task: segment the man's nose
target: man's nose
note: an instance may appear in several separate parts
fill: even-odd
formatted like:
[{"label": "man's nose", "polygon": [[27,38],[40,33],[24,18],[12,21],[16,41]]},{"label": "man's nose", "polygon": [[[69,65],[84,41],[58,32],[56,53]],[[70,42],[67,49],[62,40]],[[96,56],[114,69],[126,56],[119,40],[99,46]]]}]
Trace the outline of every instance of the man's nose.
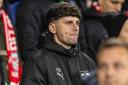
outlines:
[{"label": "man's nose", "polygon": [[79,25],[76,23],[74,23],[73,25],[73,29],[76,31],[79,31]]},{"label": "man's nose", "polygon": [[114,69],[110,67],[110,69],[109,67],[106,71],[106,78],[112,78],[114,74]]}]

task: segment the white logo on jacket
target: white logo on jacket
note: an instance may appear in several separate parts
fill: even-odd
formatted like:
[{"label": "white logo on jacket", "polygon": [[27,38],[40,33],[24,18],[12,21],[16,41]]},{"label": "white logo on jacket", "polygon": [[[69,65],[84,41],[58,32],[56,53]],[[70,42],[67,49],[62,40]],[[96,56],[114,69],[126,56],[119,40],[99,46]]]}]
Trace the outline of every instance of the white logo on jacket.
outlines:
[{"label": "white logo on jacket", "polygon": [[90,73],[89,72],[85,70],[86,71],[80,71],[81,77],[83,79],[88,78],[86,77],[90,76]]},{"label": "white logo on jacket", "polygon": [[57,74],[59,76],[64,80],[63,73],[60,68],[56,68]]}]

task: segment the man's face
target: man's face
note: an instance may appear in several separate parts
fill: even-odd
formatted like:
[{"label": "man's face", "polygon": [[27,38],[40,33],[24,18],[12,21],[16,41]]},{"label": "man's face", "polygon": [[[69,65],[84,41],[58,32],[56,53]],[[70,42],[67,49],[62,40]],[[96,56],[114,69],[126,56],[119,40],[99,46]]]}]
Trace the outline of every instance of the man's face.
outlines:
[{"label": "man's face", "polygon": [[123,4],[125,0],[99,0],[102,11],[103,12],[120,12],[122,7],[122,3]]},{"label": "man's face", "polygon": [[79,18],[70,16],[65,16],[67,17],[63,17],[57,20],[53,21],[53,23],[51,23],[51,27],[52,25],[51,29],[50,29],[54,37],[54,40],[59,44],[66,48],[69,48],[73,45],[77,43],[78,39],[79,29],[79,25],[80,21]]},{"label": "man's face", "polygon": [[98,56],[98,60],[97,73],[98,85],[128,85],[128,53],[126,49],[127,48],[119,47],[113,47],[111,48],[107,48],[100,52],[100,54]]}]

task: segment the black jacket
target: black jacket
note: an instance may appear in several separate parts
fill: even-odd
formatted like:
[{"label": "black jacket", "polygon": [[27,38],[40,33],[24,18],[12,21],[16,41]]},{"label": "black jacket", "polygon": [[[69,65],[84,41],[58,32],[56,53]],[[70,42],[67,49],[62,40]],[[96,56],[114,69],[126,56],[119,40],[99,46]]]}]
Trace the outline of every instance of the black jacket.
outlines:
[{"label": "black jacket", "polygon": [[95,67],[95,65],[92,59],[91,59],[85,54],[81,52],[77,46],[73,47],[75,48],[69,49],[70,50],[64,48],[56,43],[54,41],[51,37],[47,37],[46,36],[45,41],[43,44],[43,48],[35,54],[35,56],[30,59],[26,62],[21,83],[21,85],[81,85],[82,83],[82,79],[84,79],[89,76],[88,74],[93,71],[94,71]]}]

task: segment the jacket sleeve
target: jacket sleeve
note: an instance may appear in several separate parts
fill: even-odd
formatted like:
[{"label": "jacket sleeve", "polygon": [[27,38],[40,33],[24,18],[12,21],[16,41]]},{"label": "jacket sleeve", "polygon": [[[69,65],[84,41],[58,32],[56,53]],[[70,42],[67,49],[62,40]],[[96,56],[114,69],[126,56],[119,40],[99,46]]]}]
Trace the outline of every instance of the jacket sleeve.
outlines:
[{"label": "jacket sleeve", "polygon": [[47,81],[46,78],[47,80],[46,76],[47,74],[46,69],[46,65],[45,67],[44,63],[42,59],[37,59],[39,58],[35,59],[28,59],[24,66],[24,68],[21,81],[20,85],[47,85]]}]

